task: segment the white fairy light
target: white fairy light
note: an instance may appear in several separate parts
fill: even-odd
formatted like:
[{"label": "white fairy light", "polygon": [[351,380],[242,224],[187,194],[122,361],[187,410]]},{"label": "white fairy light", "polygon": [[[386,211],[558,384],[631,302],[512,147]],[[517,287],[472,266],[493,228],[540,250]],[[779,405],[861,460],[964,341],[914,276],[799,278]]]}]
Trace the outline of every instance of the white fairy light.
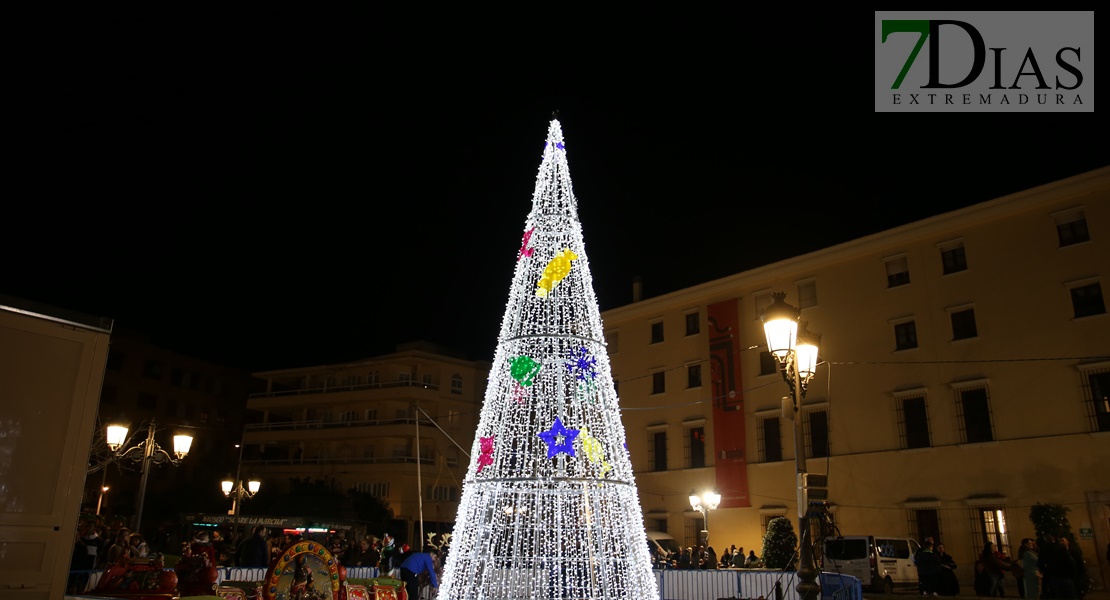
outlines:
[{"label": "white fairy light", "polygon": [[528,215],[477,430],[439,596],[456,600],[503,599],[658,599],[639,502],[583,238],[571,184],[560,123],[552,119],[537,178],[532,209]]}]

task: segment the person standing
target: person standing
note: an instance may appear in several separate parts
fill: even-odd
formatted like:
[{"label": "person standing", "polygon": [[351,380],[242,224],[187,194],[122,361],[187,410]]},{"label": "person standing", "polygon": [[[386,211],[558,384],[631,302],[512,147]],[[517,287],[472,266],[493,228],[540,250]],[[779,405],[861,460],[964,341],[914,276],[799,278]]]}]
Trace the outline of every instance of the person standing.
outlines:
[{"label": "person standing", "polygon": [[405,582],[406,591],[410,600],[416,600],[419,596],[419,575],[426,574],[433,588],[438,588],[438,581],[435,562],[431,554],[423,552],[413,552],[407,554],[400,564],[401,579]]},{"label": "person standing", "polygon": [[1023,571],[1024,586],[1024,598],[1031,600],[1037,600],[1040,596],[1038,588],[1038,574],[1039,570],[1038,563],[1039,557],[1037,543],[1031,538],[1022,539],[1022,546],[1018,553]]},{"label": "person standing", "polygon": [[396,567],[392,562],[392,558],[397,552],[394,538],[388,533],[384,533],[382,540],[382,547],[380,551],[379,568],[379,576],[390,576]]},{"label": "person standing", "polygon": [[955,573],[957,565],[952,556],[946,552],[945,545],[942,543],[936,545],[936,553],[940,562],[941,570],[938,583],[938,593],[943,596],[958,596],[960,591],[960,587],[958,578]]},{"label": "person standing", "polygon": [[929,537],[925,539],[924,545],[920,548],[915,557],[915,562],[918,572],[920,591],[921,595],[932,596],[938,596],[938,581],[941,569],[941,562],[933,547],[933,538]]},{"label": "person standing", "polygon": [[89,572],[97,569],[98,558],[106,553],[106,541],[99,537],[96,527],[88,526],[85,521],[80,521],[72,555],[70,579],[68,589],[75,595],[84,593],[89,577]]},{"label": "person standing", "polygon": [[266,537],[267,529],[264,525],[259,525],[254,528],[252,535],[241,543],[236,558],[239,566],[244,567],[268,567],[270,560],[270,553]]},{"label": "person standing", "polygon": [[1040,557],[1037,561],[1037,565],[1045,576],[1045,598],[1057,598],[1064,599],[1079,598],[1076,588],[1076,562],[1072,557],[1067,545],[1067,538],[1056,539],[1051,536],[1045,536],[1045,547],[1041,548]]},{"label": "person standing", "polygon": [[1008,564],[1001,559],[999,555],[995,553],[995,547],[992,542],[986,541],[979,559],[984,564],[984,572],[988,580],[988,597],[1005,597],[1003,582],[1004,574],[1009,568]]}]

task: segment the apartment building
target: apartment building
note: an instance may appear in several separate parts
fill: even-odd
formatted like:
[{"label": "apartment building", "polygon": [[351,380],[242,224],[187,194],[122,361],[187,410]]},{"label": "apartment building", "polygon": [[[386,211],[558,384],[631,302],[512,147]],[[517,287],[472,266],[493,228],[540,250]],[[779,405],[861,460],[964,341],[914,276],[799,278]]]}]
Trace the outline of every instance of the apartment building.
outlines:
[{"label": "apartment building", "polygon": [[387,503],[393,514],[392,534],[400,541],[411,543],[423,534],[449,532],[453,526],[490,367],[488,362],[467,360],[447,349],[423,341],[399,345],[394,353],[355,362],[254,373],[255,377],[264,381],[265,390],[251,395],[246,406],[261,413],[261,423],[246,427],[243,440],[249,449],[243,467],[280,491],[292,478],[320,480],[340,492],[355,490],[370,493]]},{"label": "apartment building", "polygon": [[[830,517],[842,533],[940,538],[961,566],[960,579],[970,584],[972,563],[988,538],[1011,553],[1035,531],[1027,516],[1034,503],[1062,503],[1096,581],[1104,580],[1110,525],[1110,325],[1103,293],[1110,276],[1110,166],[1073,177],[602,313],[602,317],[647,530],[669,531],[683,545],[696,545],[703,513],[691,511],[688,495],[714,489],[723,496],[719,508],[708,512],[710,542],[719,552],[733,544],[758,551],[769,519],[787,515],[798,528],[794,430],[800,430],[806,471],[827,475]],[[820,334],[820,363],[802,401],[799,428],[793,420],[788,386],[767,350],[759,312],[781,291],[811,332]]]}]

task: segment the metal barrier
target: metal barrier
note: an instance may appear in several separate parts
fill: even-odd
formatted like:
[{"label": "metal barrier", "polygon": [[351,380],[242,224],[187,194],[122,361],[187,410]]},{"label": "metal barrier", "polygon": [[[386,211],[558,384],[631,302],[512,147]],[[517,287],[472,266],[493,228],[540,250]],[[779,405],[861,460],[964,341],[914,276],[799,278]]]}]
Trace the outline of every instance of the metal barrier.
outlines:
[{"label": "metal barrier", "polygon": [[[660,600],[713,600],[731,598],[778,600],[800,600],[796,591],[797,577],[795,572],[758,569],[735,569],[701,570],[668,569],[653,571],[660,593]],[[822,590],[822,600],[863,600],[862,582],[855,577],[836,573],[821,573],[819,579]],[[218,569],[218,584],[229,581],[257,582],[265,580],[266,568],[223,567]],[[380,571],[375,567],[347,567],[346,574],[347,579],[370,579],[378,577]],[[90,575],[88,584],[81,592],[93,589],[104,571],[73,571]]]},{"label": "metal barrier", "polygon": [[[654,570],[661,600],[714,600],[732,598],[779,600],[800,600],[796,590],[797,576],[795,572],[756,569],[684,570],[668,570]],[[863,600],[861,581],[853,577],[834,573],[822,573],[819,578],[822,589],[822,600]]]}]

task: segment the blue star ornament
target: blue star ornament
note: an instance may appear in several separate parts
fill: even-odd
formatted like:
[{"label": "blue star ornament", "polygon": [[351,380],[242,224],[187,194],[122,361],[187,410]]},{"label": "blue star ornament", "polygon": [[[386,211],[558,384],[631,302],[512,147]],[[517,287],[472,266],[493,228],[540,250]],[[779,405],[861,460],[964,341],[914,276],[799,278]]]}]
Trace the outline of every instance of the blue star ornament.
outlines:
[{"label": "blue star ornament", "polygon": [[575,439],[579,433],[579,429],[567,429],[557,416],[551,429],[546,431],[541,432],[537,435],[547,444],[548,448],[547,457],[551,458],[562,452],[575,457],[575,451],[573,445]]}]

